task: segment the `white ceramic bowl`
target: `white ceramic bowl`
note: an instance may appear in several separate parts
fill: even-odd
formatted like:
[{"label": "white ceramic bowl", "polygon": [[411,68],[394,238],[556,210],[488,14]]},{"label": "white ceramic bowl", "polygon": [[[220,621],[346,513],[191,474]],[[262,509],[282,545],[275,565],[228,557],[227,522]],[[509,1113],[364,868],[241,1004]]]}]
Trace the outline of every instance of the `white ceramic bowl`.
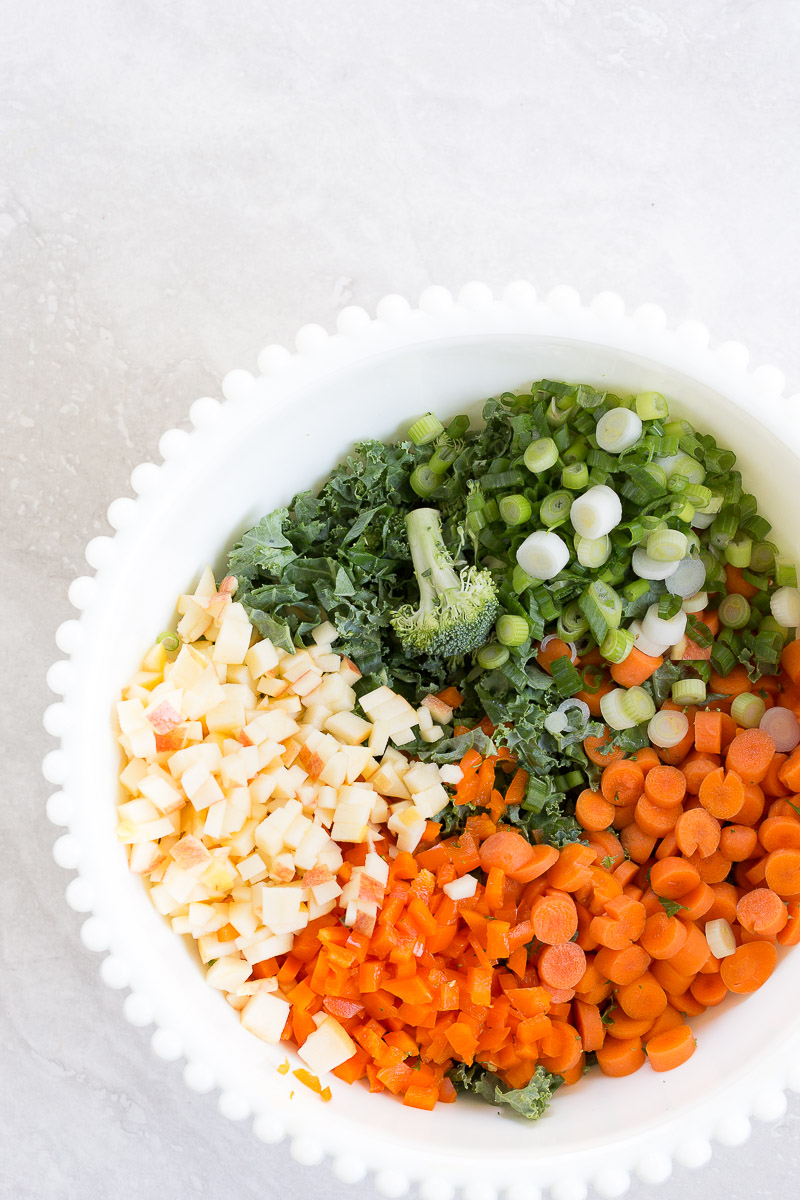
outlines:
[{"label": "white ceramic bowl", "polygon": [[774,524],[776,541],[800,552],[800,517],[792,502],[799,470],[800,429],[793,402],[781,399],[782,375],[770,366],[747,374],[747,351],[733,342],[710,350],[708,331],[694,321],[670,332],[662,310],[647,304],[626,318],[620,298],[606,293],[584,308],[572,288],[558,288],[540,303],[529,284],[512,284],[497,302],[483,284],[467,284],[456,301],[443,288],[428,288],[415,311],[401,297],[386,297],[373,320],[361,309],[344,309],[335,336],[307,325],[297,335],[297,355],[271,345],[259,357],[260,378],[235,370],[223,382],[224,403],[204,397],[189,410],[193,431],[169,430],[158,444],[164,463],[137,466],[130,481],[139,498],[115,500],[107,512],[115,536],[94,538],[85,554],[96,575],[75,580],[69,594],[82,616],[60,627],[56,642],[69,659],[53,665],[47,680],[63,700],[46,711],[45,727],[62,741],[43,764],[45,777],[62,788],[47,804],[52,821],[69,829],[55,844],[56,861],[79,873],[66,888],[69,904],[90,915],[81,929],[85,947],[104,954],[100,974],[111,987],[129,988],[124,1013],[135,1025],[154,1025],[153,1048],[162,1059],[185,1058],[185,1083],[199,1091],[220,1088],[219,1111],[231,1119],[254,1118],[254,1133],[268,1143],[289,1137],[294,1158],[307,1165],[329,1157],[339,1179],[355,1182],[371,1171],[385,1196],[400,1196],[415,1182],[426,1200],[445,1200],[458,1188],[476,1200],[501,1192],[531,1200],[545,1187],[559,1200],[581,1200],[590,1183],[607,1198],[625,1192],[632,1172],[651,1183],[668,1177],[673,1159],[697,1167],[710,1157],[712,1137],[729,1145],[747,1139],[750,1116],[773,1119],[785,1109],[784,1087],[800,1088],[800,952],[788,953],[761,992],[696,1021],[699,1049],[688,1065],[664,1077],[645,1069],[630,1078],[609,1081],[597,1073],[558,1095],[547,1117],[534,1126],[468,1101],[424,1114],[333,1080],[334,1100],[328,1105],[275,1069],[285,1049],[266,1046],[247,1034],[219,994],[207,987],[193,953],[152,908],[141,880],[128,874],[125,850],[115,839],[118,757],[108,714],[122,684],[172,613],[174,601],[206,561],[222,566],[227,546],[253,521],[303,487],[317,484],[355,439],[392,438],[418,413],[434,408],[443,417],[466,409],[478,414],[483,398],[542,377],[577,380],[628,391],[656,389],[668,394],[676,409],[735,449],[746,479]]}]

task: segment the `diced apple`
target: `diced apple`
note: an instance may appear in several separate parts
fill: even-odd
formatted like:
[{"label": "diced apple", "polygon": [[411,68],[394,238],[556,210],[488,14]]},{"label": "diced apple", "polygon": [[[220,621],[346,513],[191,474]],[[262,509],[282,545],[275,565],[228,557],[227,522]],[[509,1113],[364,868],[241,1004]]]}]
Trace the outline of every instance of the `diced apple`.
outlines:
[{"label": "diced apple", "polygon": [[384,721],[376,721],[372,726],[369,738],[368,744],[371,754],[376,755],[381,755],[385,752],[391,732],[391,726],[390,722]]},{"label": "diced apple", "polygon": [[200,605],[195,598],[187,595],[182,597],[184,614],[177,626],[177,635],[186,643],[195,642],[205,634],[212,624],[212,617],[205,608]]},{"label": "diced apple", "polygon": [[267,740],[274,742],[283,742],[298,731],[298,723],[282,709],[275,707],[262,713],[245,726],[245,731],[253,744],[257,746]]},{"label": "diced apple", "polygon": [[406,745],[415,740],[415,735],[412,727],[394,730],[391,735],[391,739],[397,746]]},{"label": "diced apple", "polygon": [[172,849],[171,855],[174,860],[183,871],[197,873],[204,869],[211,860],[211,854],[205,845],[198,839],[192,836],[183,836]]},{"label": "diced apple", "polygon": [[[260,923],[250,898],[246,902],[242,901],[232,902],[228,907],[228,920],[241,936],[254,937],[260,925]],[[251,898],[253,894],[252,887],[247,887],[247,895]]]},{"label": "diced apple", "polygon": [[265,877],[267,873],[267,867],[261,856],[257,853],[253,853],[245,859],[240,861],[237,865],[237,869],[242,879],[251,883],[259,881]]},{"label": "diced apple", "polygon": [[311,632],[311,636],[314,642],[318,645],[331,645],[338,639],[339,635],[334,625],[330,621],[326,621],[315,627]]},{"label": "diced apple", "polygon": [[382,685],[377,688],[363,695],[359,699],[359,704],[364,712],[371,716],[374,711],[382,704],[394,699],[395,693],[385,685]]},{"label": "diced apple", "polygon": [[144,841],[135,843],[131,847],[129,862],[131,872],[141,874],[149,874],[167,858],[158,843],[151,841]]},{"label": "diced apple", "polygon": [[434,720],[443,725],[450,724],[453,718],[453,708],[447,704],[437,696],[428,694],[422,701],[422,705],[429,710]]},{"label": "diced apple", "polygon": [[120,781],[127,791],[134,795],[139,791],[138,784],[148,773],[148,765],[144,760],[138,759],[132,759],[120,774]]},{"label": "diced apple", "polygon": [[444,764],[439,767],[440,776],[443,783],[452,786],[457,785],[463,779],[463,772],[460,766],[454,763],[450,764]]},{"label": "diced apple", "polygon": [[344,784],[347,772],[347,760],[344,754],[340,751],[336,752],[325,765],[318,778],[323,783],[331,786],[337,788]]},{"label": "diced apple", "polygon": [[296,848],[294,858],[296,868],[306,871],[314,866],[320,853],[330,839],[327,833],[321,826],[311,823]]},{"label": "diced apple", "polygon": [[155,767],[139,781],[139,791],[152,802],[161,813],[166,815],[183,807],[186,802],[185,798],[180,790],[166,773]]},{"label": "diced apple", "polygon": [[298,1052],[300,1058],[313,1072],[322,1073],[330,1071],[344,1063],[355,1054],[357,1047],[349,1035],[334,1017],[328,1015],[314,1032],[310,1034]]},{"label": "diced apple", "polygon": [[372,775],[370,782],[374,789],[382,795],[403,800],[410,800],[410,794],[392,763],[380,764],[379,769]]},{"label": "diced apple", "polygon": [[403,782],[408,791],[413,795],[440,784],[439,768],[436,764],[416,762],[411,764],[403,777]]},{"label": "diced apple", "polygon": [[384,888],[388,883],[389,871],[389,864],[378,854],[371,850],[366,856],[364,866],[364,871],[381,883]]},{"label": "diced apple", "polygon": [[280,1040],[290,1012],[289,1003],[272,993],[261,991],[250,998],[242,1010],[240,1018],[243,1027],[267,1043],[277,1044]]},{"label": "diced apple", "polygon": [[416,710],[419,728],[421,733],[432,728],[433,728],[433,718],[429,710],[423,706],[419,706]]},{"label": "diced apple", "polygon": [[414,795],[413,803],[426,818],[432,818],[444,808],[448,802],[448,797],[442,785],[437,782],[432,786]]},{"label": "diced apple", "polygon": [[362,676],[361,672],[354,662],[345,656],[342,656],[341,663],[338,674],[341,679],[348,685],[351,686],[357,682]]},{"label": "diced apple", "polygon": [[300,650],[293,655],[288,656],[280,661],[279,670],[281,675],[292,683],[299,679],[309,670],[314,668],[313,660],[307,651]]},{"label": "diced apple", "polygon": [[284,845],[293,851],[295,851],[307,832],[313,827],[312,822],[308,817],[300,812],[292,821],[284,832],[283,837]]},{"label": "diced apple", "polygon": [[368,748],[361,746],[344,746],[342,750],[347,764],[345,776],[345,783],[350,784],[357,782],[367,763],[373,760]]},{"label": "diced apple", "polygon": [[196,811],[202,811],[211,805],[224,798],[224,794],[214,776],[207,772],[201,764],[185,772],[181,778],[183,788]]},{"label": "diced apple", "polygon": [[373,726],[352,712],[346,711],[341,711],[333,714],[326,722],[325,728],[341,742],[353,746],[359,745],[369,737]]},{"label": "diced apple", "polygon": [[222,755],[220,747],[212,742],[205,742],[185,748],[171,755],[168,765],[171,776],[180,779],[186,771],[193,767],[202,766],[206,774],[216,772],[220,766]]},{"label": "diced apple", "polygon": [[251,646],[245,657],[245,662],[253,678],[257,679],[278,667],[279,659],[277,651],[270,639],[264,638]]},{"label": "diced apple", "polygon": [[261,884],[260,912],[265,925],[272,930],[281,927],[299,926],[303,898],[301,885],[275,886]]},{"label": "diced apple", "polygon": [[243,985],[250,976],[252,968],[243,958],[230,956],[219,959],[210,966],[206,973],[206,982],[219,990],[233,992]]},{"label": "diced apple", "polygon": [[256,745],[247,747],[242,747],[235,753],[223,756],[220,771],[222,781],[225,786],[244,786],[259,772],[259,755]]},{"label": "diced apple", "polygon": [[245,725],[245,711],[244,704],[237,699],[226,697],[223,701],[210,710],[206,715],[206,724],[209,731],[225,733],[242,730]]},{"label": "diced apple", "polygon": [[218,840],[223,836],[223,831],[225,827],[225,821],[227,805],[227,801],[223,799],[208,807],[205,820],[203,827],[203,836],[211,839]]}]

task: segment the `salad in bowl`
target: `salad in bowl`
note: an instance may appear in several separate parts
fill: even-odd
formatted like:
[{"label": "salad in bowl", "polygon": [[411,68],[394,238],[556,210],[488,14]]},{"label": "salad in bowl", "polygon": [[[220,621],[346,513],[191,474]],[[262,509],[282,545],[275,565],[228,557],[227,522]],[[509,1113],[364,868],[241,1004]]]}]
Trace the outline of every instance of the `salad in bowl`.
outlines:
[{"label": "salad in bowl", "polygon": [[[255,1115],[255,1131],[268,1142],[289,1133],[297,1159],[314,1163],[327,1150],[341,1179],[374,1169],[387,1196],[420,1179],[432,1198],[455,1185],[552,1188],[577,1196],[590,1179],[605,1195],[620,1194],[632,1170],[653,1181],[668,1172],[670,1155],[699,1164],[711,1135],[735,1141],[752,1111],[767,1113],[792,1064],[794,944],[800,939],[800,612],[793,513],[775,502],[797,466],[792,437],[776,437],[782,414],[748,407],[749,388],[718,356],[628,323],[518,302],[381,318],[328,345],[315,333],[297,364],[270,350],[265,381],[234,375],[228,408],[204,400],[193,411],[196,434],[165,438],[166,466],[139,471],[140,499],[113,510],[120,533],[89,548],[100,566],[79,625],[63,638],[74,651],[63,711],[82,711],[46,768],[71,797],[70,831],[56,849],[65,866],[81,859],[70,902],[93,910],[83,940],[104,951],[107,982],[134,987],[125,1009],[136,1023],[157,1022],[154,1047],[167,1058],[184,1055],[189,1086],[221,1086],[226,1116]],[[745,1015],[769,1003],[769,1024]]]}]

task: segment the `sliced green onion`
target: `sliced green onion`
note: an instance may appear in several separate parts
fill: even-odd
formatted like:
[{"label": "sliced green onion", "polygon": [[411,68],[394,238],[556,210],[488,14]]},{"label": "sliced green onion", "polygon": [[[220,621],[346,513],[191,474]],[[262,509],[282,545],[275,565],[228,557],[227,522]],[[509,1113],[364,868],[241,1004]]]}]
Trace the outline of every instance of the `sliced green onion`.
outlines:
[{"label": "sliced green onion", "polygon": [[721,624],[732,629],[742,629],[749,623],[751,612],[751,606],[745,597],[738,594],[732,593],[725,596],[720,603],[718,611]]},{"label": "sliced green onion", "polygon": [[523,455],[523,461],[528,470],[537,474],[546,471],[558,461],[558,448],[552,438],[546,437],[531,442],[526,448]]},{"label": "sliced green onion", "polygon": [[585,461],[589,450],[589,444],[585,436],[580,436],[572,441],[563,454],[563,460],[565,465],[569,465]]},{"label": "sliced green onion", "polygon": [[760,632],[779,633],[784,644],[790,638],[790,630],[778,623],[772,615],[767,615],[759,622],[758,631]]},{"label": "sliced green onion", "polygon": [[481,667],[487,670],[494,670],[504,665],[509,659],[510,653],[508,648],[495,642],[485,644],[479,649],[476,655],[476,660]]},{"label": "sliced green onion", "polygon": [[557,635],[567,642],[572,642],[589,630],[588,622],[581,611],[577,601],[573,601],[564,608],[560,614],[557,623]]},{"label": "sliced green onion", "polygon": [[551,529],[559,526],[567,521],[573,501],[573,498],[569,492],[563,490],[551,493],[543,501],[540,507],[539,514],[542,523]]},{"label": "sliced green onion", "polygon": [[668,476],[679,475],[690,484],[703,484],[706,477],[706,471],[702,464],[687,453],[678,453],[671,461],[671,468],[666,468]]},{"label": "sliced green onion", "polygon": [[635,398],[635,407],[637,415],[643,420],[660,420],[669,417],[669,406],[665,397],[657,392],[648,392],[639,394]]},{"label": "sliced green onion", "polygon": [[718,494],[712,494],[711,498],[706,505],[702,507],[698,506],[698,512],[705,515],[712,514],[716,515],[721,509],[723,505],[723,497]]},{"label": "sliced green onion", "polygon": [[687,621],[687,616],[680,607],[668,620],[659,616],[659,604],[655,603],[649,606],[642,620],[642,632],[645,638],[656,644],[664,646],[671,646],[677,644],[684,635]]},{"label": "sliced green onion", "polygon": [[751,563],[753,544],[750,538],[744,537],[730,542],[725,546],[724,551],[725,560],[731,565],[740,569],[749,567]]},{"label": "sliced green onion", "polygon": [[665,621],[671,620],[682,608],[682,601],[680,596],[671,594],[667,592],[659,598],[658,605],[658,614],[659,618]]},{"label": "sliced green onion", "polygon": [[798,582],[796,566],[793,562],[786,557],[780,555],[775,557],[774,574],[775,582],[778,587],[788,586],[793,587],[797,587]]},{"label": "sliced green onion", "polygon": [[609,629],[617,628],[620,624],[622,612],[622,604],[621,599],[614,589],[600,580],[595,580],[581,595],[578,602],[582,611],[588,622],[590,630],[598,643],[602,642]]},{"label": "sliced green onion", "polygon": [[632,603],[648,593],[650,589],[649,581],[642,579],[638,579],[626,585],[623,589],[623,596],[628,602]]},{"label": "sliced green onion", "polygon": [[682,608],[688,614],[696,614],[705,610],[708,606],[708,594],[704,591],[699,591],[692,596],[684,598],[682,602]]},{"label": "sliced green onion", "polygon": [[469,429],[470,423],[470,419],[465,415],[458,415],[451,420],[446,430],[446,435],[454,441],[463,437]]},{"label": "sliced green onion", "polygon": [[511,585],[514,592],[519,595],[529,588],[539,585],[542,581],[527,574],[522,567],[517,564],[513,569],[511,579]]},{"label": "sliced green onion", "polygon": [[555,620],[558,615],[558,610],[553,601],[552,597],[546,588],[541,585],[533,589],[533,595],[542,618],[546,621]]},{"label": "sliced green onion", "polygon": [[731,708],[731,715],[738,724],[745,728],[757,728],[766,710],[766,705],[762,698],[752,693],[744,692],[734,698]]},{"label": "sliced green onion", "polygon": [[633,728],[638,722],[633,719],[623,710],[622,703],[626,694],[624,689],[616,688],[603,695],[600,700],[601,715],[605,723],[615,730]]},{"label": "sliced green onion", "polygon": [[654,715],[649,722],[647,730],[648,739],[653,745],[663,749],[669,749],[680,744],[687,735],[689,728],[689,721],[686,714],[675,710],[662,710]]},{"label": "sliced green onion", "polygon": [[631,559],[631,566],[634,573],[642,579],[651,580],[664,580],[670,577],[679,567],[679,561],[656,561],[648,554],[644,546],[640,546],[635,549]]},{"label": "sliced green onion", "polygon": [[634,635],[630,630],[617,628],[609,630],[599,647],[601,655],[609,662],[615,663],[621,663],[629,656],[634,644]]},{"label": "sliced green onion", "polygon": [[575,788],[584,786],[585,780],[583,775],[580,771],[574,770],[562,774],[554,775],[553,781],[558,791],[565,792]]},{"label": "sliced green onion", "polygon": [[443,442],[436,449],[433,455],[427,465],[432,472],[437,475],[442,475],[448,472],[459,455],[461,451],[460,447],[451,443]]},{"label": "sliced green onion", "polygon": [[655,529],[648,538],[648,556],[658,563],[679,563],[681,559],[686,557],[687,546],[685,533],[681,533],[679,529]]},{"label": "sliced green onion", "polygon": [[739,510],[734,506],[728,506],[720,511],[715,518],[710,527],[709,542],[714,549],[724,550],[733,538],[739,526]]},{"label": "sliced green onion", "polygon": [[699,679],[682,679],[672,684],[672,701],[683,706],[705,704],[707,694],[705,681]]},{"label": "sliced green onion", "polygon": [[620,703],[621,711],[636,725],[640,724],[651,719],[656,712],[654,700],[646,690],[638,685],[627,689]]},{"label": "sliced green onion", "polygon": [[426,464],[419,464],[412,472],[409,481],[413,491],[421,498],[425,499],[428,498],[435,492],[439,485],[439,479],[430,469]]},{"label": "sliced green onion", "polygon": [[707,648],[713,644],[713,636],[710,632],[709,627],[692,613],[687,611],[686,628],[689,637],[702,649]]},{"label": "sliced green onion", "polygon": [[687,502],[692,504],[696,510],[701,510],[711,501],[712,495],[711,490],[706,486],[699,484],[693,484],[689,483],[682,492],[682,496]]},{"label": "sliced green onion", "polygon": [[[755,573],[748,568],[742,569],[742,576],[745,581],[752,584],[758,591],[762,593],[767,591],[769,587],[769,580],[767,576]],[[756,599],[754,596],[754,603]]]},{"label": "sliced green onion", "polygon": [[532,506],[527,497],[521,494],[512,494],[501,497],[498,502],[499,514],[507,525],[519,525],[528,521],[532,513]]},{"label": "sliced green onion", "polygon": [[736,658],[732,650],[718,639],[712,647],[711,651],[710,660],[712,667],[720,676],[724,677],[728,675],[733,668],[736,662]]},{"label": "sliced green onion", "polygon": [[577,559],[580,565],[589,568],[598,568],[606,563],[611,554],[611,542],[607,534],[597,538],[582,538],[576,534],[574,538],[574,545]]},{"label": "sliced green onion", "polygon": [[616,407],[604,414],[597,423],[595,435],[599,448],[608,453],[619,455],[636,444],[642,435],[642,419],[634,412],[624,407]]},{"label": "sliced green onion", "polygon": [[176,634],[170,631],[166,631],[159,634],[156,639],[156,644],[162,644],[166,652],[173,652],[179,649],[180,645],[180,640]]},{"label": "sliced green onion", "polygon": [[529,625],[525,617],[509,614],[503,614],[496,622],[495,631],[498,642],[503,646],[516,647],[524,644],[529,638]]},{"label": "sliced green onion", "polygon": [[575,462],[564,467],[561,476],[561,483],[563,488],[574,490],[580,490],[588,485],[589,477],[589,470],[585,462]]},{"label": "sliced green onion", "polygon": [[770,608],[772,615],[781,627],[788,628],[794,628],[800,625],[800,593],[796,587],[785,586],[775,590],[770,599]]},{"label": "sliced green onion", "polygon": [[770,573],[775,570],[777,549],[771,542],[758,542],[753,544],[749,563],[744,565],[757,572],[764,573]]},{"label": "sliced green onion", "polygon": [[408,437],[416,446],[424,446],[438,438],[444,431],[444,426],[436,415],[430,412],[415,421],[408,430]]},{"label": "sliced green onion", "polygon": [[567,656],[563,656],[550,663],[550,671],[557,690],[564,697],[569,697],[582,689],[583,680],[581,675],[572,662]]}]

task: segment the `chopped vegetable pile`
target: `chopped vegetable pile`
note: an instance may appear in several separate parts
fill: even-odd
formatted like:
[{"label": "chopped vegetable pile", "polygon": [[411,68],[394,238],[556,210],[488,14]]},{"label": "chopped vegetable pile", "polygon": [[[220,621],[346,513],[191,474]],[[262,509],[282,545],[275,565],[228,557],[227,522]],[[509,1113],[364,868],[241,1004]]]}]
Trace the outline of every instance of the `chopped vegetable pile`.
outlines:
[{"label": "chopped vegetable pile", "polygon": [[575,1084],[593,1063],[609,1076],[679,1067],[696,1049],[688,1018],[765,982],[777,965],[777,947],[800,942],[800,602],[795,567],[768,539],[771,527],[743,487],[733,453],[678,419],[658,392],[624,398],[581,385],[541,381],[525,392],[487,401],[482,428],[426,414],[399,444],[362,443],[315,496],[305,492],[246,532],[218,589],[208,568],[193,594],[180,597],[177,633],[162,635],[124,691],[117,713],[125,765],[119,831],[134,870],[149,878],[153,902],[179,933],[194,936],[209,980],[261,1040],[293,1042],[304,1065],[293,1076],[327,1101],[326,1071],[428,1110],[466,1091],[524,1117],[540,1118],[558,1086]]}]

